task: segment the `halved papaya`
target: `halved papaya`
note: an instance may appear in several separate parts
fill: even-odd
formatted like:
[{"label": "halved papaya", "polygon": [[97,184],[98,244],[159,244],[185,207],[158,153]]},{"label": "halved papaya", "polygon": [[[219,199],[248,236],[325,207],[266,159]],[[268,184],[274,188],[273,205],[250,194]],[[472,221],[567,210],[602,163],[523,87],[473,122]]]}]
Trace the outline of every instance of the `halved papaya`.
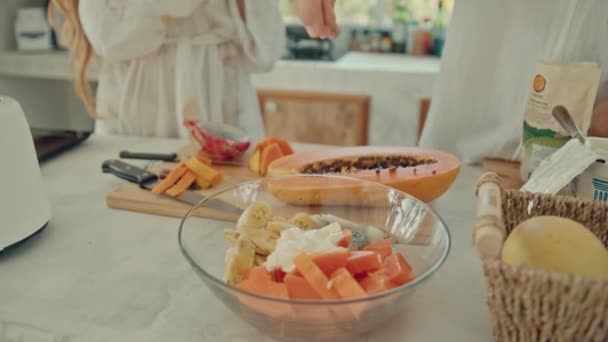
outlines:
[{"label": "halved papaya", "polygon": [[[311,175],[326,174],[342,176],[379,183],[405,192],[425,202],[431,202],[446,192],[453,183],[461,168],[461,164],[457,158],[451,154],[438,150],[416,147],[390,147],[358,146],[293,154],[273,161],[268,167],[267,173],[269,177],[288,175]],[[351,180],[321,179],[314,177],[301,177],[299,178],[273,181],[271,190],[280,199],[291,204],[350,204],[362,201],[370,203],[381,198],[369,198],[369,191],[361,191],[361,185]]]}]

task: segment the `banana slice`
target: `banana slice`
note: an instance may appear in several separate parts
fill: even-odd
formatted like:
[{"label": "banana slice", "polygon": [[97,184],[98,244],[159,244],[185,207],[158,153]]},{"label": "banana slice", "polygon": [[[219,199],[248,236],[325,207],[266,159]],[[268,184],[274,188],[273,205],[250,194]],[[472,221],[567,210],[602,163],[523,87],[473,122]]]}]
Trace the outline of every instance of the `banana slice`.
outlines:
[{"label": "banana slice", "polygon": [[267,255],[271,254],[274,249],[275,249],[278,238],[278,236],[269,232],[264,230],[261,234],[253,236],[249,236],[256,248],[256,253],[267,256]]},{"label": "banana slice", "polygon": [[266,224],[266,229],[269,233],[277,235],[277,239],[279,235],[280,236],[281,232],[289,228],[295,226],[285,221],[276,221],[272,220]]},{"label": "banana slice", "polygon": [[236,284],[242,280],[246,272],[254,266],[255,258],[255,252],[256,248],[250,239],[243,235],[241,235],[237,240],[235,246],[228,249],[225,255],[225,260],[224,281],[232,285]]},{"label": "banana slice", "polygon": [[271,215],[271,209],[268,203],[261,201],[257,201],[252,204],[246,208],[239,218],[237,222],[237,231],[242,234],[248,234],[248,231],[263,230],[265,226],[270,219]]},{"label": "banana slice", "polygon": [[285,222],[289,221],[284,217],[280,216],[275,216],[271,217],[270,221],[277,222]]},{"label": "banana slice", "polygon": [[254,258],[254,266],[263,266],[266,261],[266,256],[258,254],[256,254]]},{"label": "banana slice", "polygon": [[317,221],[313,220],[311,216],[305,213],[296,213],[295,215],[290,218],[289,223],[290,223],[302,229],[307,230],[316,229],[320,228],[316,222]]},{"label": "banana slice", "polygon": [[236,231],[231,229],[224,229],[224,238],[229,247],[233,247],[235,246],[240,235],[241,234]]}]

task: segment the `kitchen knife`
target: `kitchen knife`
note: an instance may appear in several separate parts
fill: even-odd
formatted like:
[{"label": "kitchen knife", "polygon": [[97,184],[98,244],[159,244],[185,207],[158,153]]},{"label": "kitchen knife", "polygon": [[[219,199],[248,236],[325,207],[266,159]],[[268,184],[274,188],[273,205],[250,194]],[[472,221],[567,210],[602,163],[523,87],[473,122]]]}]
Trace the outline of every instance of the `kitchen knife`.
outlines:
[{"label": "kitchen knife", "polygon": [[145,153],[125,151],[121,151],[119,155],[120,158],[129,159],[141,159],[145,160],[164,161],[178,161],[178,157],[176,153],[170,153],[166,154],[158,153]]},{"label": "kitchen knife", "polygon": [[[169,153],[165,154],[161,153],[145,153],[125,151],[121,151],[118,157],[125,159],[137,159],[153,161],[177,162],[181,161],[179,157],[176,153]],[[225,159],[227,160],[214,159],[212,158],[213,163],[217,165],[243,166],[245,163],[243,159]]]},{"label": "kitchen knife", "polygon": [[[102,163],[102,172],[111,174],[120,178],[139,185],[141,188],[149,191],[155,187],[161,180],[157,175],[139,167],[117,160],[107,160]],[[205,202],[204,206],[224,212],[238,215],[242,214],[243,210],[220,199],[214,198]],[[186,190],[176,198],[168,195],[163,195],[180,201],[194,206],[207,197],[196,191]]]}]

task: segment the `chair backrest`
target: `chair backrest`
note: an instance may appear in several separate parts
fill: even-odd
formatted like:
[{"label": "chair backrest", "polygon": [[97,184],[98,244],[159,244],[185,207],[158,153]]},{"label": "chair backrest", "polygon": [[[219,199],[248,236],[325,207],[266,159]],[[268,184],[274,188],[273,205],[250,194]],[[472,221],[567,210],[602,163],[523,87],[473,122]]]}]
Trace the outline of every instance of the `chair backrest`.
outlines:
[{"label": "chair backrest", "polygon": [[346,94],[338,93],[276,90],[264,89],[258,91],[260,107],[267,135],[277,136],[295,142],[323,144],[343,146],[359,146],[368,144],[369,126],[369,115],[370,97],[366,95]]}]

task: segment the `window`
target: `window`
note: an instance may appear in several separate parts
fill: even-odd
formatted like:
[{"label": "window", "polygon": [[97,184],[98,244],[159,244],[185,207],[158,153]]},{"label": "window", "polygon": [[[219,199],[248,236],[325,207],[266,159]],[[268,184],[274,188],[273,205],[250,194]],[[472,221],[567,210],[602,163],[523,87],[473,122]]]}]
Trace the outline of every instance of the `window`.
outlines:
[{"label": "window", "polygon": [[[346,25],[369,26],[391,26],[393,10],[396,0],[336,0],[335,6],[337,18],[340,24]],[[426,17],[432,19],[436,12],[438,6],[439,0],[405,0],[406,3],[414,19],[421,21]],[[299,23],[299,20],[295,14],[291,5],[291,0],[280,0],[279,2],[285,21],[290,24]],[[450,13],[453,6],[453,0],[442,0],[446,10]]]}]

